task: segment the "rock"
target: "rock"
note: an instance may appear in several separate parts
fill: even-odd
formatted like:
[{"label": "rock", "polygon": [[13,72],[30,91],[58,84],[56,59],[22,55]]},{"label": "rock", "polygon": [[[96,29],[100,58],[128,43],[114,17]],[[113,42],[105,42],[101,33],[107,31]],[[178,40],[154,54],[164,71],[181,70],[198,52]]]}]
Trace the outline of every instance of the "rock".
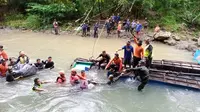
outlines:
[{"label": "rock", "polygon": [[191,44],[190,43],[186,49],[187,50],[193,52],[194,52],[199,48],[195,45]]},{"label": "rock", "polygon": [[200,36],[198,39],[198,43],[197,41],[199,47],[200,45]]},{"label": "rock", "polygon": [[177,42],[172,38],[171,38],[167,40],[164,40],[164,44],[165,43],[169,45],[172,46],[176,45]]},{"label": "rock", "polygon": [[4,29],[4,27],[2,26],[0,26],[0,29]]},{"label": "rock", "polygon": [[198,42],[198,38],[194,37],[193,36],[192,41]]},{"label": "rock", "polygon": [[196,43],[192,41],[180,41],[176,44],[176,48],[183,50],[194,51],[199,48],[195,45]]},{"label": "rock", "polygon": [[176,35],[173,35],[172,38],[177,41],[180,41],[180,37]]},{"label": "rock", "polygon": [[154,37],[155,40],[159,41],[163,41],[169,39],[171,36],[172,35],[171,32],[161,31],[157,33]]}]

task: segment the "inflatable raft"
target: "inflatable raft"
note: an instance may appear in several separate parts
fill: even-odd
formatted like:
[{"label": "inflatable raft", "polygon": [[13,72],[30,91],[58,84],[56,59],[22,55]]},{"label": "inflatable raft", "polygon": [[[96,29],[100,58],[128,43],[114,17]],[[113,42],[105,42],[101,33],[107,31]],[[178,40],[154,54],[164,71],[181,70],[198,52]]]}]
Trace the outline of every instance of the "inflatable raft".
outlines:
[{"label": "inflatable raft", "polygon": [[16,80],[16,77],[18,79],[31,76],[36,75],[38,69],[34,66],[29,64],[22,65],[18,64],[19,65],[14,65],[10,71],[6,74],[6,81],[11,82]]}]

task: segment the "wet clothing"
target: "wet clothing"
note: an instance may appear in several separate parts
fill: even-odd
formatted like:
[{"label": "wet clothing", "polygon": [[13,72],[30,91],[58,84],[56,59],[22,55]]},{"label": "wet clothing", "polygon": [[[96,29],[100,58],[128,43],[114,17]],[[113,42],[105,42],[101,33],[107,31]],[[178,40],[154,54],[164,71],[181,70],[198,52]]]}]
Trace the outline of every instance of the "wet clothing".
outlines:
[{"label": "wet clothing", "polygon": [[29,57],[25,55],[24,57],[20,56],[18,58],[16,62],[14,63],[17,64],[17,63],[24,64],[28,64],[29,62]]},{"label": "wet clothing", "polygon": [[122,69],[122,60],[119,58],[113,58],[112,61],[109,62],[107,66],[112,69],[113,69],[117,72],[118,70],[120,72]]},{"label": "wet clothing", "polygon": [[45,69],[49,69],[47,68],[53,69],[54,67],[54,62],[52,61],[50,62],[46,61],[42,63],[45,64]]},{"label": "wet clothing", "polygon": [[122,47],[123,50],[124,48],[124,62],[125,68],[128,63],[129,67],[131,67],[131,62],[132,58],[133,48],[130,44],[130,46],[125,45],[127,46]]},{"label": "wet clothing", "polygon": [[6,52],[3,50],[4,51],[0,51],[0,59],[3,59],[8,60],[8,56]]},{"label": "wet clothing", "polygon": [[110,55],[106,54],[105,56],[102,54],[101,54],[98,56],[103,58],[100,60],[99,59],[99,63],[98,66],[100,70],[101,65],[104,63],[106,63],[106,66],[108,64],[111,58],[110,59]]},{"label": "wet clothing", "polygon": [[149,71],[147,67],[145,66],[139,66],[141,67],[132,68],[125,71],[127,71],[132,72],[130,71],[134,71],[134,75],[135,73],[134,79],[137,78],[138,78],[138,79],[141,83],[138,87],[138,91],[140,91],[144,88],[147,83],[149,79]]},{"label": "wet clothing", "polygon": [[5,77],[6,75],[7,69],[8,71],[8,66],[6,65],[0,64],[0,76]]},{"label": "wet clothing", "polygon": [[71,74],[70,79],[71,86],[72,85],[79,84],[80,82],[79,81],[79,77],[77,75],[73,76]]},{"label": "wet clothing", "polygon": [[40,70],[44,69],[44,64],[42,63],[34,63],[35,66]]},{"label": "wet clothing", "polygon": [[35,90],[42,87],[41,83],[40,85],[36,84],[35,83],[32,89],[33,91],[37,91]]},{"label": "wet clothing", "polygon": [[62,83],[66,82],[66,78],[64,77],[57,77],[56,83],[57,82],[58,83]]},{"label": "wet clothing", "polygon": [[144,55],[146,62],[146,67],[149,68],[151,64],[152,60],[152,58],[153,46],[150,44],[146,46],[145,49]]}]

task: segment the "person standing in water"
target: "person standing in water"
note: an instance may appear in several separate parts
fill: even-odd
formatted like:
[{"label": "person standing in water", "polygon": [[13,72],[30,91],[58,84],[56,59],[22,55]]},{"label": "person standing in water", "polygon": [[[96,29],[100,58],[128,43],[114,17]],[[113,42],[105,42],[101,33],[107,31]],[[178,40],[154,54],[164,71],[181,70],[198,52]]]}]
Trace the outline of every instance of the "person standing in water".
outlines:
[{"label": "person standing in water", "polygon": [[134,75],[134,79],[137,78],[138,78],[138,79],[141,83],[138,87],[138,91],[142,91],[145,86],[148,82],[149,78],[149,71],[147,67],[145,65],[145,61],[141,60],[139,63],[138,67],[134,68],[132,68],[125,70],[126,73],[130,72],[134,72],[135,76]]},{"label": "person standing in water", "polygon": [[23,52],[25,51],[20,51],[19,54],[19,56],[16,62],[14,63],[16,64],[20,63],[21,64],[28,64],[29,62],[29,57]]},{"label": "person standing in water", "polygon": [[88,83],[85,72],[83,69],[81,72],[81,75],[78,75],[78,76],[80,80],[80,84],[81,82],[80,87],[82,89],[87,89],[88,87]]},{"label": "person standing in water", "polygon": [[33,64],[39,69],[37,70],[41,70],[44,69],[44,65],[39,58],[38,60],[37,58],[36,63]]},{"label": "person standing in water", "polygon": [[6,75],[7,70],[8,72],[8,67],[6,63],[6,60],[4,59],[1,60],[2,63],[0,65],[0,76],[5,77]]},{"label": "person standing in water", "polygon": [[[2,45],[0,45],[0,60],[3,59],[7,61],[8,60],[8,56],[6,52],[4,50]],[[0,63],[1,63],[1,62],[0,61]]]},{"label": "person standing in water", "polygon": [[107,19],[105,25],[107,32],[107,38],[110,34],[111,28],[110,20],[108,19]]},{"label": "person standing in water", "polygon": [[153,47],[150,43],[150,41],[148,39],[146,40],[145,41],[146,46],[144,50],[144,55],[146,62],[146,67],[149,68],[152,62],[152,59]]},{"label": "person standing in water", "polygon": [[133,68],[137,66],[139,62],[143,57],[144,53],[144,50],[142,46],[142,42],[140,39],[139,41],[135,38],[137,37],[134,37],[135,47],[134,46],[134,51],[133,56],[134,54],[133,61]]},{"label": "person standing in water", "polygon": [[34,85],[32,89],[33,91],[42,92],[40,91],[45,91],[45,89],[42,89],[42,84],[50,83],[45,81],[40,81],[39,78],[35,78],[34,81]]},{"label": "person standing in water", "polygon": [[52,61],[52,57],[50,56],[49,55],[48,60],[44,61],[46,62],[42,61],[43,63],[44,65],[45,63],[45,69],[49,69],[47,68],[52,69],[54,68],[54,62]]},{"label": "person standing in water", "polygon": [[129,68],[131,68],[131,64],[133,51],[133,46],[132,48],[131,43],[129,40],[126,45],[121,48],[123,49],[119,49],[117,52],[121,50],[124,50],[124,65],[125,69],[127,64],[129,65]]},{"label": "person standing in water", "polygon": [[54,19],[53,25],[55,33],[55,35],[56,35],[60,34],[58,32],[58,21],[57,23],[56,19]]},{"label": "person standing in water", "polygon": [[97,22],[94,26],[94,38],[98,38],[98,30],[99,24]]},{"label": "person standing in water", "polygon": [[60,71],[59,73],[60,75],[58,78],[57,76],[56,83],[58,83],[62,84],[66,82],[66,79],[64,71]]},{"label": "person standing in water", "polygon": [[80,83],[79,80],[78,74],[77,74],[76,70],[72,69],[71,71],[70,82],[72,86],[73,86]]}]

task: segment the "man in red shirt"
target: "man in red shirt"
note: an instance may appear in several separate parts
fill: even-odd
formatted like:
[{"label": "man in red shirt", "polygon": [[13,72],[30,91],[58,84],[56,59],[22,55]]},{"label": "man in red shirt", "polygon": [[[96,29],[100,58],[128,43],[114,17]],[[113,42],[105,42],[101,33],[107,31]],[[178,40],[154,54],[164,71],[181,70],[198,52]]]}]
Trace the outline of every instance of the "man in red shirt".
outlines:
[{"label": "man in red shirt", "polygon": [[4,59],[6,62],[8,60],[8,56],[6,52],[4,50],[2,45],[0,45],[0,59]]},{"label": "man in red shirt", "polygon": [[2,59],[1,61],[2,63],[0,65],[0,76],[5,77],[6,75],[7,69],[8,71],[8,66],[6,64],[6,60]]}]

